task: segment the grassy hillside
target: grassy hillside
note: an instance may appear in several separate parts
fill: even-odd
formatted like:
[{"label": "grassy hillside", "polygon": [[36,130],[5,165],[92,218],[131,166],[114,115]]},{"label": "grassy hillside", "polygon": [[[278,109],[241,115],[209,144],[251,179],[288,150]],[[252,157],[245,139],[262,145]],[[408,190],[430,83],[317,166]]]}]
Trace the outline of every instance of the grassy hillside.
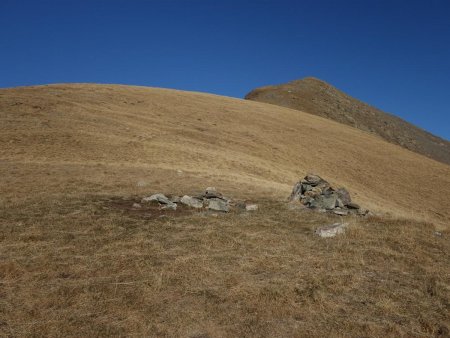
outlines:
[{"label": "grassy hillside", "polygon": [[[269,105],[205,94],[136,87],[88,85],[55,85],[1,90],[0,95],[1,128],[0,139],[0,155],[2,162],[2,179],[6,181],[4,198],[20,195],[29,197],[33,194],[74,194],[98,191],[97,184],[101,183],[103,192],[134,189],[138,180],[146,181],[151,189],[179,191],[183,188],[202,188],[208,185],[216,185],[230,193],[287,198],[293,184],[307,172],[315,172],[334,183],[348,188],[356,200],[371,210],[445,225],[450,216],[449,204],[440,194],[450,189],[450,167],[397,147],[368,134],[319,117]],[[176,170],[182,170],[184,174],[179,176]]]},{"label": "grassy hillside", "polygon": [[[49,336],[266,337],[340,336],[445,337],[449,335],[450,283],[449,207],[444,193],[450,189],[450,167],[344,125],[316,116],[276,106],[206,94],[130,86],[73,84],[0,89],[0,336]],[[346,234],[328,241],[312,235],[317,226],[339,221],[339,217],[288,208],[285,202],[294,183],[308,172],[315,172],[336,185],[347,187],[356,202],[376,213],[372,218],[346,218],[350,228]],[[187,212],[161,218],[133,212],[131,202],[155,192],[179,194],[198,192],[213,185],[230,197],[247,199],[261,205],[258,212],[215,215]]]},{"label": "grassy hillside", "polygon": [[309,77],[304,79],[292,81],[285,84],[257,88],[246,95],[246,99],[273,104],[306,112],[333,120],[374,134],[392,143],[450,165],[450,142],[425,131],[395,116],[382,111],[348,95],[327,83],[318,79]]}]

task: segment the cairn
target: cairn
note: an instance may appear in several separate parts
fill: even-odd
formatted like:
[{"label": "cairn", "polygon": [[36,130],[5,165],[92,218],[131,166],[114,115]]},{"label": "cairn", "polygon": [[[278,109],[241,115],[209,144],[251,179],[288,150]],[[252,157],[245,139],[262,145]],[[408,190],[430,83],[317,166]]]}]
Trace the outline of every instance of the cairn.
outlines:
[{"label": "cairn", "polygon": [[313,174],[308,174],[300,181],[294,185],[292,192],[289,198],[289,202],[299,202],[306,207],[324,212],[328,212],[343,216],[351,214],[355,214],[363,216],[368,214],[368,210],[363,209],[357,204],[352,202],[349,192],[344,188],[335,189],[328,182],[317,175]]}]

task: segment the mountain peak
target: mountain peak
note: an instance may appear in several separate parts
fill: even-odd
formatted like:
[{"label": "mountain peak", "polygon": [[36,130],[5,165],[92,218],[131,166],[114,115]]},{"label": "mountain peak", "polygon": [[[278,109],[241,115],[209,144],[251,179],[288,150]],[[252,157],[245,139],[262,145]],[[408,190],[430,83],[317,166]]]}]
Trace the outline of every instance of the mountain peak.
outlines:
[{"label": "mountain peak", "polygon": [[291,81],[285,84],[258,88],[245,95],[246,99],[273,104],[299,110],[304,112],[323,117],[375,134],[391,143],[398,145],[444,163],[450,164],[450,142],[429,133],[393,115],[384,112],[346,94],[330,84],[320,79],[313,77],[304,77],[306,78]]}]

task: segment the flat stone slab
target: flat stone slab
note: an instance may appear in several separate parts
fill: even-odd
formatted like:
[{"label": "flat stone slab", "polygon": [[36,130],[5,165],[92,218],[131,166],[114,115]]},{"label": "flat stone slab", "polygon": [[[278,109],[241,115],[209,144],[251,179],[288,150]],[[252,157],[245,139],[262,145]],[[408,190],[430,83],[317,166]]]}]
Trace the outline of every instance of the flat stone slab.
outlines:
[{"label": "flat stone slab", "polygon": [[160,208],[163,210],[176,210],[177,208],[177,204],[175,203],[171,203],[169,204],[165,204]]},{"label": "flat stone slab", "polygon": [[258,205],[256,204],[247,204],[245,208],[248,211],[254,211],[258,210]]},{"label": "flat stone slab", "polygon": [[165,194],[157,193],[159,194],[155,194],[148,197],[144,197],[142,200],[142,202],[157,202],[163,204],[170,204],[172,203],[169,198],[164,195]]},{"label": "flat stone slab", "polygon": [[318,228],[315,230],[315,234],[323,238],[329,238],[337,236],[338,234],[342,234],[345,233],[345,228],[346,228],[348,224],[344,223],[334,223],[334,224],[322,226]]},{"label": "flat stone slab", "polygon": [[217,198],[210,198],[208,202],[208,209],[211,210],[225,212],[229,212],[229,206],[227,202],[221,199]]},{"label": "flat stone slab", "polygon": [[197,208],[202,208],[203,206],[203,202],[200,200],[196,198],[188,196],[189,195],[184,195],[181,199],[180,201],[181,203],[190,207]]},{"label": "flat stone slab", "polygon": [[358,204],[351,202],[346,205],[349,209],[360,209],[360,206]]},{"label": "flat stone slab", "polygon": [[336,209],[332,211],[333,213],[337,215],[344,216],[348,215],[350,213],[346,210],[336,210]]}]

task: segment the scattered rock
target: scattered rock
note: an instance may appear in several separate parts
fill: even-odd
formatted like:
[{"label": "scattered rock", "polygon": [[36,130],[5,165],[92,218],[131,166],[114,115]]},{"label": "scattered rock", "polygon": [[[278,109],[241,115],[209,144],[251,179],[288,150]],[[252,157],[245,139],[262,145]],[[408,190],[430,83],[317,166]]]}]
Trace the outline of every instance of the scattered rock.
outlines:
[{"label": "scattered rock", "polygon": [[254,211],[258,210],[258,205],[256,204],[247,204],[245,207],[246,210],[249,211]]},{"label": "scattered rock", "polygon": [[[204,214],[211,215],[218,212],[228,212],[233,209],[239,209],[245,211],[254,211],[258,210],[258,204],[248,204],[242,200],[232,200],[226,197],[215,188],[213,187],[207,187],[203,193],[197,196],[193,196],[185,195],[181,197],[176,195],[168,195],[169,197],[161,193],[154,194],[141,199],[141,203],[134,203],[132,207],[133,209],[142,208],[142,211],[158,206],[158,211],[169,210],[177,210],[177,206],[180,213],[186,212],[187,208],[180,208],[180,204],[193,208],[200,209],[204,208],[208,210]],[[149,205],[149,203],[154,203],[155,205]],[[247,214],[246,212],[242,214]]]},{"label": "scattered rock", "polygon": [[142,200],[142,202],[157,202],[163,204],[169,204],[173,203],[163,194],[159,193],[157,194],[155,194],[148,197],[144,197]]},{"label": "scattered rock", "polygon": [[247,206],[245,202],[239,201],[237,202],[235,202],[234,205],[237,209],[244,210],[246,210],[246,206]]},{"label": "scattered rock", "polygon": [[345,216],[349,214],[350,213],[346,210],[339,210],[335,209],[334,211],[333,209],[333,213],[341,216]]},{"label": "scattered rock", "polygon": [[167,197],[163,194],[159,193],[155,194],[148,197],[144,197],[141,201],[141,203],[157,203],[161,205],[162,205],[161,209],[170,210],[176,210],[177,206],[177,204],[173,202]]},{"label": "scattered rock", "polygon": [[215,187],[208,187],[207,189],[206,187],[205,194],[204,192],[203,197],[208,199],[213,198],[223,198],[223,195],[219,192],[217,191]]},{"label": "scattered rock", "polygon": [[290,201],[300,200],[300,199],[302,195],[304,190],[303,185],[301,182],[299,182],[294,185],[294,186],[291,194],[289,198]]},{"label": "scattered rock", "polygon": [[180,201],[181,203],[190,207],[197,208],[203,208],[203,202],[200,200],[196,198],[188,196],[189,195],[184,195],[181,199]]},{"label": "scattered rock", "polygon": [[345,205],[350,209],[360,209],[360,206],[358,204],[351,202]]},{"label": "scattered rock", "polygon": [[351,203],[351,200],[349,192],[344,188],[339,188],[336,192],[340,201],[342,202],[344,206],[349,205],[347,204]]},{"label": "scattered rock", "polygon": [[163,210],[176,210],[177,208],[177,204],[175,203],[171,203],[169,204],[165,204],[160,208]]},{"label": "scattered rock", "polygon": [[315,198],[314,199],[310,204],[310,207],[313,208],[321,209],[332,210],[334,209],[336,205],[337,196],[336,194],[332,194],[330,195],[320,195]]},{"label": "scattered rock", "polygon": [[174,203],[180,203],[181,201],[181,197],[179,196],[172,196],[170,199],[171,202]]},{"label": "scattered rock", "polygon": [[369,214],[369,210],[365,209],[357,209],[357,214],[361,216],[365,216]]},{"label": "scattered rock", "polygon": [[304,179],[307,183],[313,186],[317,186],[322,180],[318,175],[312,174],[308,174]]},{"label": "scattered rock", "polygon": [[338,197],[336,201],[336,208],[341,208],[341,209],[345,208],[345,206],[341,199]]},{"label": "scattered rock", "polygon": [[327,238],[334,237],[339,234],[343,234],[347,225],[346,223],[333,223],[335,224],[327,225],[318,228],[315,230],[315,234],[323,238]]},{"label": "scattered rock", "polygon": [[227,202],[219,198],[212,198],[208,200],[208,209],[211,210],[225,212],[229,212],[229,206]]}]

